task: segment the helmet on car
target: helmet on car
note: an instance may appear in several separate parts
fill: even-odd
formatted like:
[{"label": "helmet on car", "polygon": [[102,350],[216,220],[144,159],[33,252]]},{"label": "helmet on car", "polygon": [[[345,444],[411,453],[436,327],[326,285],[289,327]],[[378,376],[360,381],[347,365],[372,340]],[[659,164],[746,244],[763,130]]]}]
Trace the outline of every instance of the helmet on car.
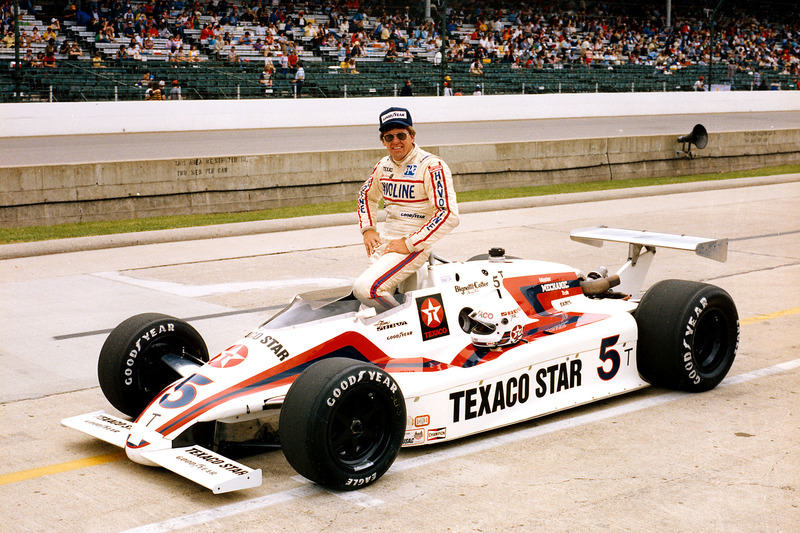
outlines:
[{"label": "helmet on car", "polygon": [[508,297],[504,298],[494,291],[482,301],[480,306],[469,314],[472,324],[470,335],[473,346],[481,348],[494,348],[516,344],[522,337],[526,320],[526,315],[513,299]]}]

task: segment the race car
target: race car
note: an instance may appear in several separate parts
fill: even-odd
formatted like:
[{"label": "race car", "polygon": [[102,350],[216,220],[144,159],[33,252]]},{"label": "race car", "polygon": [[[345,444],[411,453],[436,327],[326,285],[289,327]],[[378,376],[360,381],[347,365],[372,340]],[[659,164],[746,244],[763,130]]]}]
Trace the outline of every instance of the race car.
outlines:
[{"label": "race car", "polygon": [[498,247],[466,261],[448,261],[435,256],[398,288],[398,306],[379,314],[354,298],[349,288],[298,295],[287,307],[211,359],[202,336],[184,320],[155,313],[139,314],[124,321],[110,333],[99,354],[98,378],[106,399],[130,419],[101,411],[64,419],[63,424],[124,448],[129,458],[140,464],[165,467],[218,493],[260,486],[262,473],[225,456],[228,452],[280,446],[291,467],[311,481],[340,491],[360,488],[375,482],[389,469],[401,448],[444,442],[487,431],[653,385],[694,392],[711,390],[725,377],[735,359],[739,333],[738,314],[732,298],[720,287],[692,281],[662,280],[640,294],[645,275],[659,247],[689,250],[713,260],[726,261],[728,241],[595,226],[571,232],[572,240],[602,247],[604,240],[628,243],[628,261],[612,276],[604,268],[587,274],[563,264],[509,257]]}]

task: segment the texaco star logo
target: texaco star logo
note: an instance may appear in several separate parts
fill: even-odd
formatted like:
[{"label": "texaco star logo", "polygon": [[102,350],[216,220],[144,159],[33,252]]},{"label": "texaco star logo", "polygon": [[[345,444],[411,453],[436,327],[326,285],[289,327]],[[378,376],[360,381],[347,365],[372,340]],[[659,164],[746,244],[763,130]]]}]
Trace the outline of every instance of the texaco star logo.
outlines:
[{"label": "texaco star logo", "polygon": [[523,332],[523,326],[518,324],[513,327],[511,334],[511,339],[513,342],[517,342],[522,336]]},{"label": "texaco star logo", "polygon": [[432,328],[438,327],[442,321],[442,308],[438,301],[432,298],[428,298],[423,303],[420,309],[422,312],[423,319],[427,327]]},{"label": "texaco star logo", "polygon": [[229,368],[237,365],[244,361],[248,354],[248,350],[246,346],[239,344],[230,347],[214,358],[209,364],[210,366],[218,368]]}]

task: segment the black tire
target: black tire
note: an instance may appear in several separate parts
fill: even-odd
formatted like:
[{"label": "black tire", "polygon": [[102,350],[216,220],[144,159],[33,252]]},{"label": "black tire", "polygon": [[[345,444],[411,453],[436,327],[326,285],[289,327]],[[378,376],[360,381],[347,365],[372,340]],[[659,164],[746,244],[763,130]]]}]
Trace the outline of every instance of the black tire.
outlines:
[{"label": "black tire", "polygon": [[281,409],[279,428],[282,449],[290,465],[300,474],[318,484],[339,490],[353,490],[369,485],[381,477],[393,463],[402,444],[406,422],[405,400],[399,387],[391,375],[376,366],[345,358],[330,358],[319,361],[302,372],[289,390]]},{"label": "black tire", "polygon": [[717,386],[725,377],[732,365],[737,352],[739,333],[738,313],[735,304],[727,292],[718,287],[703,283],[679,280],[666,280],[657,283],[645,293],[635,313],[638,328],[637,363],[640,375],[652,385],[691,392],[707,391]]},{"label": "black tire", "polygon": [[192,362],[209,360],[208,350],[202,336],[187,322],[170,316],[156,313],[145,313],[128,318],[117,326],[109,335],[100,352],[98,364],[98,376],[101,388],[108,401],[118,410],[134,418],[139,415],[157,394],[181,376],[161,359],[166,354],[173,354]]}]

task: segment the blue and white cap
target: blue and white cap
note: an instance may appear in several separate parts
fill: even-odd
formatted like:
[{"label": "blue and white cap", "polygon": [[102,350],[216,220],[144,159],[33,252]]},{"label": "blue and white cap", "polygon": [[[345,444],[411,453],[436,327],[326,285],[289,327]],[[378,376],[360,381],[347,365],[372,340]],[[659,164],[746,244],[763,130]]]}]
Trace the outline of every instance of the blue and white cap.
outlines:
[{"label": "blue and white cap", "polygon": [[412,127],[413,124],[410,112],[406,108],[392,107],[380,113],[379,126],[379,130],[382,132],[394,128],[407,128]]}]

